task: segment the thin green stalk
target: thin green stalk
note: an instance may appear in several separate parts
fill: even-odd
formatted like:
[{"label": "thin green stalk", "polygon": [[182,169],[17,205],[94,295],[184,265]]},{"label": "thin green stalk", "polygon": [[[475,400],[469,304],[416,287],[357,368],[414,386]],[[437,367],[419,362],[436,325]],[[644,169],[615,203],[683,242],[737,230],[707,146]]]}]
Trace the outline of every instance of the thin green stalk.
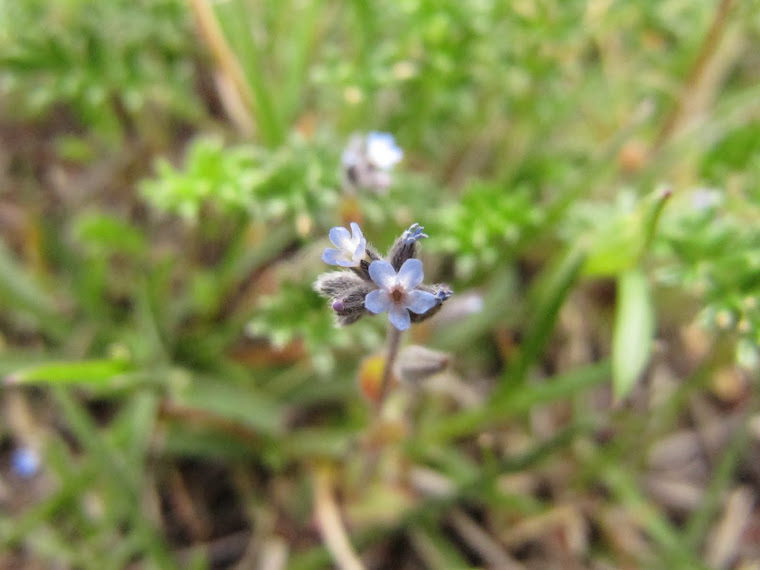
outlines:
[{"label": "thin green stalk", "polygon": [[[391,324],[389,324],[388,333],[388,347],[377,397],[374,403],[373,414],[370,426],[370,434],[374,434],[378,432],[382,422],[382,413],[391,382],[393,366],[397,357],[401,338],[401,331]],[[366,454],[366,461],[363,470],[363,480],[369,480],[373,479],[378,467],[381,449],[377,447],[371,436],[367,441]]]},{"label": "thin green stalk", "polygon": [[320,22],[324,19],[323,4],[320,0],[311,0],[307,2],[299,2],[296,8],[300,15],[296,18],[292,17],[292,6],[283,6],[280,10],[285,12],[281,19],[285,21],[285,29],[282,35],[288,37],[289,50],[285,50],[290,56],[281,72],[283,73],[282,106],[284,119],[289,123],[297,119],[303,99],[308,93],[307,84],[309,64],[315,52],[315,39],[320,28]]},{"label": "thin green stalk", "polygon": [[118,501],[117,512],[130,521],[133,533],[140,538],[146,551],[159,568],[175,568],[176,566],[160,536],[142,513],[139,487],[140,481],[130,481],[123,476],[125,472],[129,473],[134,471],[124,464],[124,457],[116,454],[106,439],[101,436],[95,424],[68,390],[58,387],[53,387],[53,393],[65,416],[70,428],[90,457],[96,461],[101,473],[114,485],[118,485],[118,492],[110,492],[111,500]]},{"label": "thin green stalk", "polygon": [[255,43],[251,30],[251,15],[242,0],[236,0],[226,4],[217,4],[216,14],[225,11],[222,20],[224,32],[227,34],[243,70],[247,84],[253,96],[253,111],[256,121],[256,125],[264,143],[272,149],[282,143],[285,139],[286,131],[274,102],[271,92],[268,87],[269,81],[264,70],[258,47]]},{"label": "thin green stalk", "polygon": [[640,263],[648,253],[652,244],[665,206],[672,195],[672,189],[666,188],[654,197],[655,203],[650,205],[645,216],[644,224],[646,233],[645,238],[640,255]]},{"label": "thin green stalk", "polygon": [[696,570],[708,570],[706,566],[699,561],[690,547],[679,535],[661,511],[643,497],[636,483],[631,477],[620,465],[609,462],[605,466],[601,476],[604,481],[618,500],[629,512],[634,513],[641,525],[661,550],[663,556],[662,561],[679,568],[688,568]]},{"label": "thin green stalk", "polygon": [[59,313],[54,297],[46,291],[35,277],[16,260],[8,248],[0,240],[0,298],[7,307],[33,316],[39,329],[58,342],[64,340],[70,332],[70,326]]},{"label": "thin green stalk", "polygon": [[723,453],[697,510],[693,512],[686,525],[683,535],[683,540],[693,550],[698,548],[709,530],[711,523],[720,506],[725,491],[732,482],[734,473],[739,462],[744,456],[744,452],[750,440],[750,436],[743,421],[739,429],[734,433],[727,447]]}]

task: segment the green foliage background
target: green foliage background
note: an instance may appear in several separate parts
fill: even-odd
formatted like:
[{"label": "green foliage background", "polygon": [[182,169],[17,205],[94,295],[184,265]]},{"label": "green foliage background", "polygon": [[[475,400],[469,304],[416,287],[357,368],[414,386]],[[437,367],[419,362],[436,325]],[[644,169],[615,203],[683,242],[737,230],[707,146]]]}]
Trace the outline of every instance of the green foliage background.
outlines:
[{"label": "green foliage background", "polygon": [[[502,490],[499,477],[571,464],[570,486],[578,496],[593,496],[597,484],[607,489],[603,503],[624,509],[647,539],[645,549],[631,553],[603,536],[583,556],[583,564],[626,561],[650,567],[698,568],[721,500],[753,446],[744,420],[758,410],[755,381],[760,362],[760,10],[758,1],[596,1],[404,0],[396,2],[274,0],[0,1],[0,164],[0,368],[7,419],[0,420],[3,459],[13,447],[30,446],[43,456],[43,482],[29,503],[0,514],[0,561],[56,563],[72,568],[211,567],[214,558],[204,546],[228,532],[252,529],[254,543],[276,534],[277,525],[305,533],[319,472],[328,464],[347,503],[364,513],[350,529],[357,550],[386,545],[401,533],[422,552],[423,566],[485,564],[434,521],[458,508],[475,508],[494,529],[552,510],[552,499]],[[449,352],[458,381],[479,391],[477,407],[431,389],[406,407],[407,436],[386,441],[383,456],[401,470],[424,466],[446,478],[455,490],[444,500],[400,492],[398,481],[381,477],[371,489],[362,489],[360,444],[373,417],[355,385],[362,358],[383,349],[384,325],[380,317],[336,330],[329,309],[312,290],[328,228],[355,220],[381,250],[415,220],[427,228],[423,255],[429,280],[449,281],[458,297],[480,296],[483,311],[433,319],[414,334],[415,341]],[[654,504],[639,481],[646,468],[645,450],[689,420],[691,397],[716,397],[714,380],[727,373],[744,380],[742,396],[721,404],[744,422],[714,464],[716,474],[700,505],[679,519]],[[192,463],[224,469],[236,506],[225,514],[207,513],[213,528],[195,535],[163,512],[175,475]],[[343,191],[340,153],[353,132],[391,131],[406,153],[387,194]],[[318,537],[290,542],[288,568],[327,568],[330,559]],[[653,399],[652,366],[664,361],[677,381],[673,391]],[[551,438],[534,428],[532,415],[555,406],[566,410]],[[481,450],[482,437],[500,438],[517,429],[528,442],[520,454],[499,446]],[[587,349],[578,361],[557,356],[573,334]],[[677,335],[696,328],[705,348],[692,352]],[[562,317],[583,306],[586,326],[568,330]],[[602,431],[616,434],[609,443],[597,443]],[[652,348],[664,344],[672,362]]]}]

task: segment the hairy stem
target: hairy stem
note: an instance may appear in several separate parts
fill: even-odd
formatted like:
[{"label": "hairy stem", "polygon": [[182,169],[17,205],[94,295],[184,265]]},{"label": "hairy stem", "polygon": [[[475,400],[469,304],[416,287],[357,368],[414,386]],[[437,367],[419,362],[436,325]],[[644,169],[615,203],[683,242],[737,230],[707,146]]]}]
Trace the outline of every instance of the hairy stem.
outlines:
[{"label": "hairy stem", "polygon": [[399,351],[401,335],[401,331],[394,326],[390,324],[388,336],[388,350],[386,358],[377,399],[375,403],[375,412],[376,416],[380,415],[382,411],[384,403],[386,399],[392,375],[392,370]]}]

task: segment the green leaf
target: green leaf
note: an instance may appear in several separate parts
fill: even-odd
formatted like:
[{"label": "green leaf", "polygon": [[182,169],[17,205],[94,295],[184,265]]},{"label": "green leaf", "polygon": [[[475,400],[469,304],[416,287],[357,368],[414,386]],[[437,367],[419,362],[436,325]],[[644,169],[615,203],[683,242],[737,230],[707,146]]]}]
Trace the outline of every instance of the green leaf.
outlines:
[{"label": "green leaf", "polygon": [[277,432],[282,428],[283,416],[283,411],[280,406],[266,395],[250,386],[245,387],[234,384],[229,380],[221,380],[207,377],[195,376],[193,382],[175,394],[174,403],[193,409],[206,411],[218,416],[246,426],[256,431],[269,434]]},{"label": "green leaf", "polygon": [[0,242],[0,298],[2,305],[31,314],[36,318],[42,328],[51,332],[59,332],[63,326],[57,312],[57,308],[53,296],[46,291],[35,277],[18,262],[4,243]]},{"label": "green leaf", "polygon": [[119,253],[135,256],[144,254],[148,250],[146,240],[137,228],[113,216],[97,213],[90,213],[82,215],[76,222],[74,232],[78,241],[85,245],[91,252],[100,254]]},{"label": "green leaf", "polygon": [[595,276],[616,276],[635,267],[649,249],[656,234],[663,211],[672,194],[669,188],[663,188],[654,191],[640,200],[633,210],[623,212],[601,224],[589,248],[589,252],[583,269],[584,275]]},{"label": "green leaf", "polygon": [[609,222],[599,230],[594,240],[583,268],[584,275],[595,277],[616,275],[635,266],[642,248],[643,234],[640,218],[635,212]]},{"label": "green leaf", "polygon": [[554,331],[561,307],[575,284],[586,259],[586,251],[581,247],[573,247],[545,269],[532,290],[528,314],[530,319],[524,341],[521,346],[519,355],[515,362],[507,371],[495,398],[500,399],[516,387],[524,385],[528,371],[540,358]]},{"label": "green leaf", "polygon": [[127,361],[120,359],[94,359],[71,362],[49,362],[18,370],[7,375],[4,382],[14,384],[84,384],[97,385],[109,382],[128,371],[131,367]]},{"label": "green leaf", "polygon": [[459,412],[455,414],[443,417],[428,426],[422,426],[422,432],[418,439],[426,446],[437,445],[450,440],[485,430],[504,421],[509,418],[524,413],[534,407],[568,399],[604,381],[609,377],[610,365],[606,360],[553,377],[540,384],[528,384],[493,399],[484,407]]},{"label": "green leaf", "polygon": [[635,269],[624,273],[619,277],[617,291],[618,297],[613,336],[612,363],[613,382],[615,397],[620,400],[628,395],[649,362],[654,331],[654,315],[648,283],[642,271]]}]

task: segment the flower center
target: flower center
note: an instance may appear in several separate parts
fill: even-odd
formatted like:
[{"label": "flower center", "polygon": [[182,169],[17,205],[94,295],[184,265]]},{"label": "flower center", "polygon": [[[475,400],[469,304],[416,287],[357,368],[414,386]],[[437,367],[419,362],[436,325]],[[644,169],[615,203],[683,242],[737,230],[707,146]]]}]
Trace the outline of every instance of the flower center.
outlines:
[{"label": "flower center", "polygon": [[396,304],[400,303],[403,299],[405,294],[403,289],[400,286],[396,286],[391,290],[390,295],[391,300]]}]

